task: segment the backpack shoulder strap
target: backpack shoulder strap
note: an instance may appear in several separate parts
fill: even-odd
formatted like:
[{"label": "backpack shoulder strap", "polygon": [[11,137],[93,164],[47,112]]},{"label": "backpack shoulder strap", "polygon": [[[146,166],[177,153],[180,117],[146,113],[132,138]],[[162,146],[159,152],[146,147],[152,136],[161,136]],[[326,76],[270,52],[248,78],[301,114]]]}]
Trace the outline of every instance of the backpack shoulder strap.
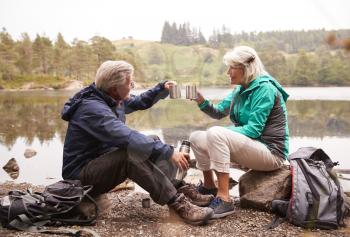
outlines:
[{"label": "backpack shoulder strap", "polygon": [[286,220],[286,217],[280,217],[277,215],[275,215],[273,219],[269,224],[264,227],[267,229],[273,229],[277,227]]}]

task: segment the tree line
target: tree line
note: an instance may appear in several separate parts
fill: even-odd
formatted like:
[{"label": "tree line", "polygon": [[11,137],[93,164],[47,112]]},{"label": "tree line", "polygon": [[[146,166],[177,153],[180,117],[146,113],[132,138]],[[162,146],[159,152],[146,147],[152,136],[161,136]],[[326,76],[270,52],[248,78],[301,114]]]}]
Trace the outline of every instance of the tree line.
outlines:
[{"label": "tree line", "polygon": [[232,34],[229,28],[224,25],[219,29],[214,29],[212,34],[206,40],[201,31],[201,30],[194,27],[191,28],[189,23],[180,24],[178,27],[175,22],[171,24],[166,20],[162,30],[161,43],[168,43],[178,45],[186,45],[205,44],[209,47],[214,48],[218,48],[222,47],[226,48],[230,48],[236,45],[249,45],[253,47],[258,51],[263,50],[272,46],[277,49],[289,53],[298,53],[300,49],[302,49],[308,52],[317,50],[321,45],[326,45],[325,36],[332,34],[334,37],[342,39],[346,38],[350,38],[350,30],[348,29],[332,31],[326,31],[325,29],[304,31],[306,30],[297,31],[293,30],[261,32],[241,32]]},{"label": "tree line", "polygon": [[[52,40],[44,35],[38,35],[32,40],[27,33],[23,33],[19,40],[14,40],[10,34],[4,28],[0,33],[0,89],[2,84],[21,81],[24,77],[29,81],[38,81],[38,77],[56,78],[57,82],[72,79],[91,82],[99,65],[106,60],[125,60],[134,65],[137,81],[151,83],[161,80],[180,79],[184,81],[199,82],[204,85],[221,85],[226,83],[226,68],[222,61],[223,54],[236,44],[228,44],[230,36],[225,42],[223,35],[229,34],[229,29],[225,28],[215,35],[220,37],[220,44],[212,46],[213,39],[198,41],[202,43],[191,46],[176,46],[172,44],[163,44],[156,42],[148,42],[141,47],[131,41],[117,47],[109,39],[99,36],[94,36],[88,42],[76,39],[70,43],[66,42],[62,34],[58,33],[56,39]],[[247,44],[253,46],[253,40],[267,70],[283,84],[291,86],[325,86],[329,85],[350,86],[350,68],[349,53],[342,49],[338,49],[322,43],[321,38],[325,36],[326,31],[312,31],[311,36],[302,32],[295,32],[294,37],[289,31],[285,34],[273,32],[261,33],[260,38],[255,38],[254,33],[242,34],[240,44]],[[194,41],[199,39],[201,34],[199,29],[191,28],[189,24],[181,24],[177,26],[173,24],[173,30],[187,32],[187,41],[183,40],[184,44],[194,44]],[[295,42],[295,51],[299,47],[297,53],[292,53],[283,47],[289,43],[287,39],[298,38]],[[334,33],[340,38],[344,37],[349,30],[339,30]],[[276,42],[276,40],[282,41],[286,39],[284,46]],[[302,36],[306,37],[303,44],[300,43]],[[309,38],[313,38],[313,43],[307,44]],[[181,37],[169,37],[178,40]],[[251,43],[242,43],[246,41]]]},{"label": "tree line", "polygon": [[206,40],[200,28],[191,27],[189,23],[185,23],[177,25],[175,22],[171,24],[167,21],[165,21],[162,31],[161,40],[162,43],[168,43],[178,45],[186,45],[184,46],[199,44],[205,44]]},{"label": "tree line", "polygon": [[47,75],[57,77],[81,80],[88,78],[93,78],[97,68],[103,61],[111,59],[122,59],[127,60],[136,65],[139,65],[134,61],[134,57],[126,52],[117,52],[115,47],[111,41],[106,38],[98,36],[92,37],[88,42],[81,40],[75,39],[71,44],[67,43],[61,33],[59,32],[55,41],[45,36],[37,34],[33,42],[27,33],[23,33],[20,39],[15,41],[9,33],[3,28],[0,34],[0,78],[6,81],[13,80],[18,76],[39,75]]}]

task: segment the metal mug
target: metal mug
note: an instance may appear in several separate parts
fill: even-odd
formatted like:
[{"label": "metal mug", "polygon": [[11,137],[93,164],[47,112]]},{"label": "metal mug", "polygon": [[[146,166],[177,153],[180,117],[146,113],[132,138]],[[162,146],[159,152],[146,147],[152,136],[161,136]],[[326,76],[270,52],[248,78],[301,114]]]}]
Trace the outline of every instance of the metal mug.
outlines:
[{"label": "metal mug", "polygon": [[198,95],[197,97],[197,92],[196,85],[190,85],[186,86],[186,99],[197,99]]},{"label": "metal mug", "polygon": [[145,208],[150,208],[150,198],[146,198],[142,199],[142,207]]},{"label": "metal mug", "polygon": [[181,98],[181,89],[179,85],[171,85],[169,89],[170,98],[173,99]]}]

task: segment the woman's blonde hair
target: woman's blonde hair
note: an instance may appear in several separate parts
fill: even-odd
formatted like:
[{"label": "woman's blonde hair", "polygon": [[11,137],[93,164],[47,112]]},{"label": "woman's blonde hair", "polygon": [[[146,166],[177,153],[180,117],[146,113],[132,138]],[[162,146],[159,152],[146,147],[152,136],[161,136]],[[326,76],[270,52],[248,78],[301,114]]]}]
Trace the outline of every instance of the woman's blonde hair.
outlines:
[{"label": "woman's blonde hair", "polygon": [[267,71],[265,70],[264,66],[259,57],[257,53],[253,48],[246,46],[237,46],[225,54],[223,58],[224,63],[228,66],[243,66],[244,70],[244,81],[247,85],[248,84],[259,76],[264,75],[268,75]]},{"label": "woman's blonde hair", "polygon": [[125,61],[105,61],[105,62],[101,64],[97,71],[95,78],[95,83],[97,88],[107,93],[109,89],[115,86],[122,85],[123,85],[128,77],[133,73],[134,69],[132,65]]}]

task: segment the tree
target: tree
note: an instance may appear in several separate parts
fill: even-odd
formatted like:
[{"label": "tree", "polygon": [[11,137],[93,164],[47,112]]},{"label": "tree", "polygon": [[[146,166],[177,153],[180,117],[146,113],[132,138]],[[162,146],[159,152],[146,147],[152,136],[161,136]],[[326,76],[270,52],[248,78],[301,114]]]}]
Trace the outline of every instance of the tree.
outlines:
[{"label": "tree", "polygon": [[72,72],[76,80],[82,80],[86,77],[89,78],[90,73],[94,73],[97,67],[96,62],[97,64],[97,57],[94,57],[93,53],[93,49],[91,48],[87,42],[80,40],[75,39],[73,42],[73,45],[70,64],[69,64]]},{"label": "tree", "polygon": [[220,44],[218,37],[219,32],[215,29],[214,28],[213,33],[211,36],[209,36],[208,42],[210,47],[214,48],[218,48]]},{"label": "tree", "polygon": [[314,84],[315,76],[316,76],[314,70],[316,66],[312,61],[311,56],[307,55],[305,51],[301,50],[298,55],[298,57],[292,79],[295,84],[301,86],[310,86]]},{"label": "tree", "polygon": [[107,38],[96,36],[94,36],[94,37],[90,39],[91,43],[92,49],[95,55],[97,55],[98,63],[99,64],[107,60],[112,60],[114,57],[114,53],[116,49],[112,42],[107,39]]},{"label": "tree", "polygon": [[197,43],[200,44],[206,44],[206,40],[200,29],[199,30],[197,38]]},{"label": "tree", "polygon": [[35,41],[34,39],[33,48],[33,55],[34,55],[33,59],[33,63],[35,67],[37,67],[40,72],[44,74],[48,74],[49,70],[52,66],[53,52],[53,48],[51,40],[48,38],[43,36],[37,35]]},{"label": "tree", "polygon": [[17,55],[15,49],[15,43],[10,34],[9,35],[5,28],[4,27],[1,33],[0,31],[0,73],[2,78],[6,80],[10,80],[14,78],[14,76],[16,73],[16,68],[15,63],[17,59]]},{"label": "tree", "polygon": [[170,32],[170,42],[168,43],[177,44],[178,44],[179,41],[178,32],[177,26],[175,22],[171,25]]},{"label": "tree", "polygon": [[67,69],[70,53],[69,53],[71,49],[70,45],[65,41],[61,33],[58,33],[56,41],[54,45],[54,51],[53,62],[54,72],[56,75],[63,76],[68,75],[69,73]]},{"label": "tree", "polygon": [[288,69],[287,61],[284,55],[274,47],[270,47],[260,53],[260,57],[264,65],[266,70],[282,84],[287,83],[288,73],[287,67]]},{"label": "tree", "polygon": [[165,21],[164,25],[163,26],[161,38],[161,43],[170,43],[171,41],[171,27],[168,21]]},{"label": "tree", "polygon": [[17,51],[20,56],[17,61],[16,64],[21,74],[31,74],[32,72],[33,55],[32,42],[28,34],[26,33],[22,33],[21,37],[23,38],[17,44]]},{"label": "tree", "polygon": [[348,73],[347,72],[347,64],[343,57],[340,53],[333,55],[328,51],[324,48],[320,48],[316,53],[318,61],[319,68],[317,72],[317,78],[319,82],[320,83],[326,85],[337,85],[339,86],[346,85],[346,82],[349,77]]}]

